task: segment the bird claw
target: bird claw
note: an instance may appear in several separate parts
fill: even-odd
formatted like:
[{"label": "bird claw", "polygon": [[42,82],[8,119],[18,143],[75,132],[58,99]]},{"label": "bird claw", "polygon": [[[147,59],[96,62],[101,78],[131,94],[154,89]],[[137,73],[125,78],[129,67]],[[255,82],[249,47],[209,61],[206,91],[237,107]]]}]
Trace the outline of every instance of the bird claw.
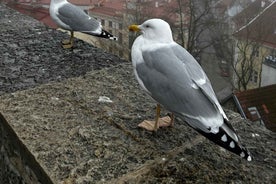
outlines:
[{"label": "bird claw", "polygon": [[67,43],[69,44],[62,44],[62,47],[65,49],[69,49],[73,47],[73,44],[71,43]]},{"label": "bird claw", "polygon": [[61,42],[63,45],[67,45],[71,43],[71,41],[69,40],[64,40]]},{"label": "bird claw", "polygon": [[72,40],[64,40],[60,43],[62,43],[62,47],[65,49],[69,49],[73,47],[73,43]]},{"label": "bird claw", "polygon": [[171,118],[168,116],[164,116],[166,117],[159,118],[158,121],[158,125],[155,129],[155,121],[145,120],[139,124],[138,123],[138,127],[139,127],[143,128],[149,131],[158,131],[156,130],[160,127],[165,127],[172,126]]}]

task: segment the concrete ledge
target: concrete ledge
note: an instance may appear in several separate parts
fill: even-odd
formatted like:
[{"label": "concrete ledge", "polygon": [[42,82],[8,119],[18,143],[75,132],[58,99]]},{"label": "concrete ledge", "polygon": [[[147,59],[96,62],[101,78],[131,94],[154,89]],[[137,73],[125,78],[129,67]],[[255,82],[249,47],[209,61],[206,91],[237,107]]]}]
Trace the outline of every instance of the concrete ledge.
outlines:
[{"label": "concrete ledge", "polygon": [[0,155],[1,155],[0,160],[1,165],[0,166],[0,173],[1,183],[22,183],[23,180],[26,183],[42,183],[49,184],[53,183],[42,167],[38,163],[35,158],[17,136],[15,132],[14,132],[12,128],[1,114],[0,115]]}]

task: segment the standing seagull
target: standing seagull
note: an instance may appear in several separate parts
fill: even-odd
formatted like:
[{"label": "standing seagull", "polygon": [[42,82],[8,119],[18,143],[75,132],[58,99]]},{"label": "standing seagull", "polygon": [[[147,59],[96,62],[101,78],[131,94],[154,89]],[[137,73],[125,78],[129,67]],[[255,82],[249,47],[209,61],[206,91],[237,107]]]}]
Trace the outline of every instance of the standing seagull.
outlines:
[{"label": "standing seagull", "polygon": [[102,29],[102,24],[92,17],[91,17],[78,7],[70,3],[66,0],[51,0],[50,7],[50,15],[51,17],[55,22],[58,26],[66,30],[69,30],[71,34],[70,40],[66,40],[62,42],[64,48],[70,48],[74,45],[73,44],[74,31],[76,31],[84,33],[91,35],[108,39],[117,40],[117,38],[113,36],[113,35]]},{"label": "standing seagull", "polygon": [[[149,95],[168,110],[189,124],[193,128],[206,137],[215,143],[236,154],[250,161],[253,160],[249,152],[241,144],[232,126],[228,123],[228,119],[217,99],[208,78],[196,60],[182,47],[173,40],[171,29],[168,23],[160,19],[150,19],[139,25],[131,25],[128,30],[142,33],[133,43],[131,54],[132,56],[132,62],[134,69],[134,73],[138,82]],[[159,126],[160,104],[157,107],[157,115],[153,126],[155,131]]]}]

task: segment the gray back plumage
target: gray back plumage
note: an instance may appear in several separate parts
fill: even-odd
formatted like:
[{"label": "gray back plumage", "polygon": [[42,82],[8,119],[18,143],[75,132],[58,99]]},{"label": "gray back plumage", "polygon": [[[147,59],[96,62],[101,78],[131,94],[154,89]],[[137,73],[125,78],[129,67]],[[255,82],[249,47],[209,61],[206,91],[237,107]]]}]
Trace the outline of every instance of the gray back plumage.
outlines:
[{"label": "gray back plumage", "polygon": [[[208,87],[202,90],[207,90],[206,93],[211,93],[211,96],[215,96],[209,81],[200,67],[190,54],[184,49],[178,45],[171,47],[167,47],[152,51],[144,51],[143,54],[144,63],[141,63],[136,66],[137,73],[150,93],[153,98],[160,103],[165,106],[168,110],[173,112],[181,117],[195,128],[199,128],[203,131],[208,131],[208,127],[204,126],[199,119],[195,119],[192,117],[202,117],[207,118],[212,117],[217,118],[222,120],[222,117],[211,98],[207,98],[205,94],[199,89],[191,88],[195,84],[193,80],[198,80],[202,78],[206,78]],[[173,62],[171,66],[169,62]]]},{"label": "gray back plumage", "polygon": [[72,31],[87,32],[92,32],[99,28],[100,24],[95,18],[91,17],[84,12],[83,10],[76,6],[72,4],[69,3],[64,5],[58,9],[58,15],[57,15],[60,20],[66,24],[69,25]]}]

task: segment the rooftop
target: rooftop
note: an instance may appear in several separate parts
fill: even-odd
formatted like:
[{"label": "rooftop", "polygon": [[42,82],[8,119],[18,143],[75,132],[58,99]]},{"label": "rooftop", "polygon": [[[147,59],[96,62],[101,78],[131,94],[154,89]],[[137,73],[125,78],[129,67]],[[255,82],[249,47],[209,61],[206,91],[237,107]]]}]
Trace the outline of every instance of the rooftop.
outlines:
[{"label": "rooftop", "polygon": [[[260,120],[255,115],[255,113],[259,113],[260,117],[263,121],[268,129],[272,130],[272,131],[276,132],[276,85],[272,85],[259,88],[244,91],[235,93],[236,97],[237,97],[242,108],[247,118],[253,121],[258,120]],[[250,112],[251,110],[249,109],[254,109],[256,108],[255,112]]]},{"label": "rooftop", "polygon": [[[115,6],[108,6],[102,5],[104,6],[96,6],[90,9],[89,11],[90,11],[92,15],[95,14],[107,16],[120,17],[122,17],[123,11],[124,10],[123,7],[123,2],[122,4],[119,2],[114,2],[110,4],[115,5]],[[122,6],[116,6],[117,5],[119,4]]]},{"label": "rooftop", "polygon": [[265,45],[269,47],[276,48],[276,13],[275,15],[276,9],[276,1],[274,1],[267,6],[258,14],[250,21],[245,25],[239,29],[235,34],[234,32],[234,36],[241,39],[244,39],[248,38]]},{"label": "rooftop", "polygon": [[232,18],[236,25],[238,29],[240,28],[256,17],[261,12],[267,7],[271,4],[271,0],[256,0],[254,1],[250,1],[246,3],[247,5],[241,12],[237,14]]},{"label": "rooftop", "polygon": [[[87,5],[92,6],[96,4],[99,0],[67,0],[70,2],[77,5]],[[33,2],[36,2],[34,3],[49,5],[51,0],[37,0]],[[19,0],[16,2],[23,3],[29,3],[32,1],[28,0]]]},{"label": "rooftop", "polygon": [[52,28],[57,28],[57,26],[54,22],[50,16],[49,11],[48,9],[40,6],[33,6],[29,4],[12,3],[8,3],[7,5],[12,8],[23,14],[25,14],[34,18],[38,20],[48,26]]}]

